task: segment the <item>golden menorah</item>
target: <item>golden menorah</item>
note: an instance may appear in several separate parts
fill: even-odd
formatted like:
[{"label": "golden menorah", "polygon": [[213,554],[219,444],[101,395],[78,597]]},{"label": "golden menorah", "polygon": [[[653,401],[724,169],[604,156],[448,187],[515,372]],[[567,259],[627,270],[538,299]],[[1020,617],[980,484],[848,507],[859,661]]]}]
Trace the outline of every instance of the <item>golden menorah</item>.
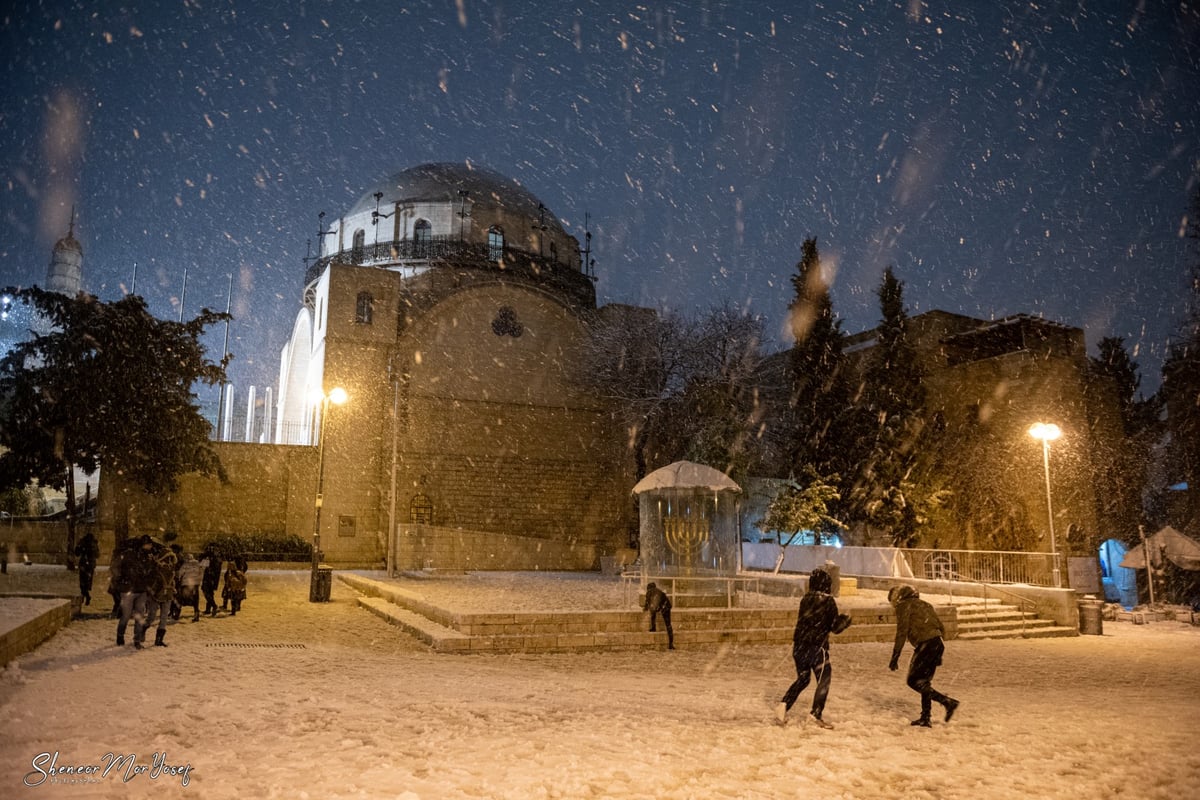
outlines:
[{"label": "golden menorah", "polygon": [[663,519],[663,527],[665,540],[670,550],[685,561],[693,561],[697,553],[710,538],[711,526],[710,519],[702,515],[686,515],[668,514]]}]

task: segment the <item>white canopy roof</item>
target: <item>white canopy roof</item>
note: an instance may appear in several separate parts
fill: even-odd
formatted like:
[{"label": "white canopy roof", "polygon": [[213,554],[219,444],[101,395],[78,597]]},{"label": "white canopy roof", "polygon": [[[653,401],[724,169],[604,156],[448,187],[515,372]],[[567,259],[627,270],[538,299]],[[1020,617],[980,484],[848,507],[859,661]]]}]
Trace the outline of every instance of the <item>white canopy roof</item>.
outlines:
[{"label": "white canopy roof", "polygon": [[652,472],[639,481],[632,490],[634,494],[663,489],[696,488],[706,489],[716,492],[724,491],[741,492],[741,488],[725,474],[711,467],[689,461],[678,461]]},{"label": "white canopy roof", "polygon": [[[1166,526],[1145,541],[1150,550],[1151,562],[1156,568],[1160,568],[1163,557],[1184,570],[1200,570],[1200,544],[1170,526]],[[1139,545],[1127,551],[1119,566],[1128,568],[1141,569],[1146,568],[1145,547]]]}]

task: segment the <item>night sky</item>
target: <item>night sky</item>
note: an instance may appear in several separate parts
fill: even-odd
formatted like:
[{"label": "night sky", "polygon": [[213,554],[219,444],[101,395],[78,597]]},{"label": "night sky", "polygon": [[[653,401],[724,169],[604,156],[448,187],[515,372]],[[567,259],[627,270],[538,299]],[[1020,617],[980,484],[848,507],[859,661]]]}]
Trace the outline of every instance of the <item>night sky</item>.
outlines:
[{"label": "night sky", "polygon": [[[1200,180],[1200,5],[1178,0],[1044,2],[658,2],[654,0],[337,2],[309,0],[156,0],[149,2],[8,3],[0,30],[5,82],[0,113],[0,285],[43,283],[53,243],[65,233],[74,203],[87,291],[113,300],[129,289],[137,265],[136,290],[159,316],[175,318],[187,269],[186,316],[205,305],[223,311],[232,274],[231,376],[238,386],[272,384],[300,300],[307,241],[315,242],[319,211],[339,217],[380,178],[425,161],[470,161],[520,180],[579,238],[590,215],[600,299],[690,311],[729,300],[764,315],[776,348],[789,343],[784,316],[803,239],[815,235],[825,261],[836,268],[833,303],[848,333],[874,326],[879,315],[876,291],[884,267],[895,265],[911,314],[936,309],[989,318],[1024,312],[1083,327],[1092,350],[1103,335],[1125,336],[1142,366],[1144,390],[1157,388],[1162,352],[1184,317],[1188,271],[1196,257],[1182,233],[1189,196]],[[219,357],[222,331],[214,331],[209,345]]]}]

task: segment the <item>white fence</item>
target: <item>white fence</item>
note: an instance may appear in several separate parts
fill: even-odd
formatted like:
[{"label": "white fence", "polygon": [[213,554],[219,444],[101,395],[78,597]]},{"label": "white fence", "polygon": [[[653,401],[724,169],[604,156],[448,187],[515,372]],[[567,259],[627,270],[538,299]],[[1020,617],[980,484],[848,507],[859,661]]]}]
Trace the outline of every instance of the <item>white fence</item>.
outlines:
[{"label": "white fence", "polygon": [[930,579],[1002,584],[1022,584],[1040,586],[1053,586],[1053,556],[1049,553],[872,547],[847,547],[800,545],[784,547],[772,542],[742,542],[743,569],[774,571],[781,554],[783,559],[779,572],[806,573],[830,561],[838,565],[842,574],[881,577]]}]

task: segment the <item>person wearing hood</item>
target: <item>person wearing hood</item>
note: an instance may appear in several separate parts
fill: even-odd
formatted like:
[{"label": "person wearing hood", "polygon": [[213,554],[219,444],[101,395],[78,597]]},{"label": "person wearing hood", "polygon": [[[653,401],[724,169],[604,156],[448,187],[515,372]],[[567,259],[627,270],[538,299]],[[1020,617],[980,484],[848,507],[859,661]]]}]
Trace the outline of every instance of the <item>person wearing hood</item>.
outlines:
[{"label": "person wearing hood", "polygon": [[673,629],[671,619],[672,602],[665,592],[658,588],[654,582],[649,582],[646,588],[643,612],[650,612],[650,619],[649,632],[656,632],[656,617],[661,614],[668,637],[668,649],[673,650]]},{"label": "person wearing hood", "polygon": [[936,701],[945,708],[945,721],[949,723],[960,702],[939,692],[932,687],[932,681],[944,653],[944,627],[932,605],[920,599],[917,591],[910,586],[900,585],[889,589],[888,600],[896,611],[897,629],[889,670],[898,670],[898,661],[906,639],[914,648],[907,675],[907,685],[921,695],[921,716],[910,724],[919,727],[932,727],[930,721],[932,702]]},{"label": "person wearing hood", "polygon": [[823,720],[823,713],[830,686],[832,673],[829,656],[829,635],[844,631],[850,624],[849,616],[840,614],[832,594],[832,577],[825,569],[818,567],[812,571],[806,592],[800,601],[797,620],[794,632],[792,653],[797,676],[777,706],[775,716],[780,725],[786,724],[788,713],[812,678],[816,676],[816,685],[810,714],[821,728],[832,728],[831,724]]}]

